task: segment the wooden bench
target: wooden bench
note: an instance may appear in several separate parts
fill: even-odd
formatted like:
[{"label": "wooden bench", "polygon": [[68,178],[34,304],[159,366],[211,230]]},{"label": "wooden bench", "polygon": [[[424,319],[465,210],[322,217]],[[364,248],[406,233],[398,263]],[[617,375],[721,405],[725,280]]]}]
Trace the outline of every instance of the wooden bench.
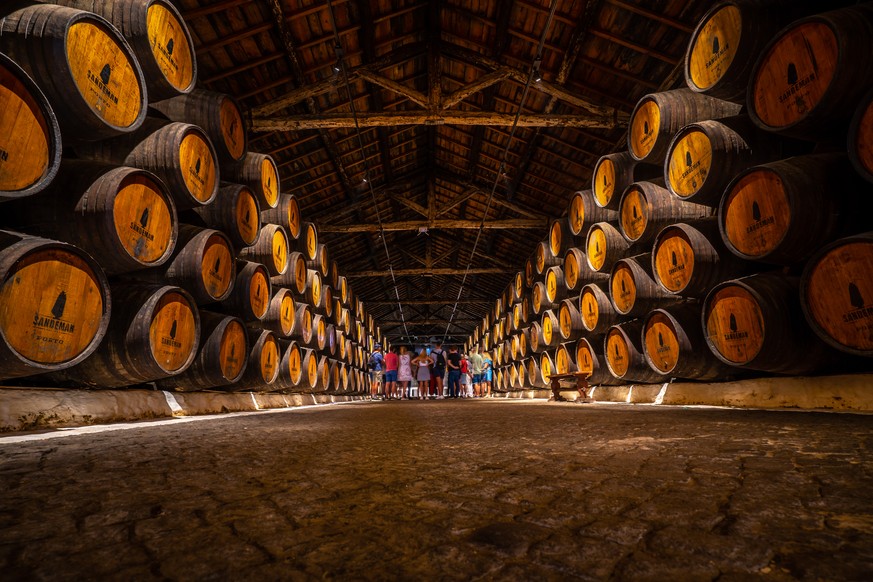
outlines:
[{"label": "wooden bench", "polygon": [[594,400],[588,396],[589,385],[586,379],[592,374],[589,372],[572,372],[574,373],[554,374],[550,375],[549,379],[553,395],[552,399],[555,401],[567,401],[560,395],[561,381],[575,379],[575,387],[579,393],[579,397],[575,402],[588,403],[594,402]]}]

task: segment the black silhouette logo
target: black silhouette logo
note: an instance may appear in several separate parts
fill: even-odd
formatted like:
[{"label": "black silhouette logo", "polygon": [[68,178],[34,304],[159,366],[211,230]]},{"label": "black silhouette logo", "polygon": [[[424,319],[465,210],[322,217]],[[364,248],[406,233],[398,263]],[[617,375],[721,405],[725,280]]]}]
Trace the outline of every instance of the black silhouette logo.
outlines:
[{"label": "black silhouette logo", "polygon": [[235,354],[236,343],[232,343],[231,346],[230,358],[233,358]]},{"label": "black silhouette logo", "polygon": [[671,258],[673,266],[677,266],[677,257],[675,251],[674,251],[672,252],[671,253]]},{"label": "black silhouette logo", "polygon": [[250,215],[250,210],[247,210],[245,215],[244,220],[245,223],[249,223],[251,214]]},{"label": "black silhouette logo", "polygon": [[659,345],[662,347],[664,347],[664,342],[663,337],[661,332],[658,333],[658,337]]},{"label": "black silhouette logo", "polygon": [[719,51],[720,47],[718,35],[713,38],[712,51],[713,54],[717,54]]},{"label": "black silhouette logo", "polygon": [[271,189],[271,185],[272,179],[269,175],[267,179],[266,187],[268,190]]},{"label": "black silhouette logo", "polygon": [[625,282],[622,278],[621,283],[621,289],[624,294],[626,291],[626,287]]},{"label": "black silhouette logo", "polygon": [[168,55],[172,56],[174,49],[174,39],[171,38],[168,42],[166,46],[166,50],[168,54]]},{"label": "black silhouette logo", "polygon": [[736,319],[735,315],[731,313],[730,315],[729,322],[729,327],[732,333],[733,332],[737,332],[738,328]]},{"label": "black silhouette logo", "polygon": [[101,71],[100,76],[101,80],[105,85],[109,83],[111,75],[111,69],[109,64],[106,64]]},{"label": "black silhouette logo", "polygon": [[221,262],[221,258],[219,257],[217,257],[215,262],[214,264],[213,271],[217,273],[219,271]]},{"label": "black silhouette logo", "polygon": [[789,63],[787,71],[787,81],[790,86],[798,82],[798,76],[796,67],[794,63]]},{"label": "black silhouette logo", "polygon": [[237,120],[233,120],[230,126],[229,130],[231,135],[235,134],[236,132],[237,124]]},{"label": "black silhouette logo", "polygon": [[596,241],[595,244],[595,254],[599,254],[600,252],[600,250],[599,241]]},{"label": "black silhouette logo", "polygon": [[648,121],[645,121],[644,124],[644,134],[647,135],[650,133],[650,129],[649,126]]},{"label": "black silhouette logo", "polygon": [[685,157],[686,164],[688,167],[692,166],[692,158],[690,152],[686,152],[686,159]]},{"label": "black silhouette logo", "polygon": [[199,174],[201,169],[201,165],[202,159],[200,158],[198,158],[195,165],[195,173]]},{"label": "black silhouette logo", "polygon": [[862,309],[865,305],[865,301],[858,288],[854,283],[849,283],[848,289],[849,295],[849,299],[852,306],[857,309]]},{"label": "black silhouette logo", "polygon": [[140,224],[143,229],[147,227],[149,219],[149,209],[145,208],[141,216],[140,220]]},{"label": "black silhouette logo", "polygon": [[589,314],[593,315],[593,303],[589,303]]},{"label": "black silhouette logo", "polygon": [[606,174],[603,174],[603,182],[604,186],[608,186],[608,183]]},{"label": "black silhouette logo", "polygon": [[61,291],[56,299],[51,311],[52,315],[55,319],[61,319],[64,313],[66,301],[67,296],[65,291]]},{"label": "black silhouette logo", "polygon": [[175,339],[177,332],[177,320],[174,320],[172,324],[171,329],[169,335],[171,339]]},{"label": "black silhouette logo", "polygon": [[754,221],[756,222],[760,221],[761,217],[761,212],[758,204],[757,201],[753,201],[752,208],[752,216]]},{"label": "black silhouette logo", "polygon": [[634,219],[638,218],[638,214],[636,206],[632,207],[632,213]]},{"label": "black silhouette logo", "polygon": [[614,347],[614,351],[617,358],[619,355],[619,351],[618,344],[615,344]]}]

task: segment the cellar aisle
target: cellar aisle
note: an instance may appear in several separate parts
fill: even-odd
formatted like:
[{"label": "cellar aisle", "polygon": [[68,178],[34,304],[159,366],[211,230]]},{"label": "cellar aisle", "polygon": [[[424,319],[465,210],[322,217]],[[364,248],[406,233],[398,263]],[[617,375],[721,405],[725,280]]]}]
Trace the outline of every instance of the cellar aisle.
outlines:
[{"label": "cellar aisle", "polygon": [[861,580],[873,570],[873,416],[806,412],[772,412],[706,408],[559,404],[534,401],[359,403],[137,427],[133,429],[24,442],[17,437],[0,438],[0,571],[5,579],[291,579],[330,579],[749,580]]}]

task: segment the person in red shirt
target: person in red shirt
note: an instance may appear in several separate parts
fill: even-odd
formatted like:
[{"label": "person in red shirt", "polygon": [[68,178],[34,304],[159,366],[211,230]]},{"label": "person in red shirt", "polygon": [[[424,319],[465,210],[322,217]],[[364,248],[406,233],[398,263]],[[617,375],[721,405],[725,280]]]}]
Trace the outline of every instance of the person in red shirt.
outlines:
[{"label": "person in red shirt", "polygon": [[396,348],[391,347],[384,356],[384,362],[385,370],[384,374],[385,390],[386,400],[396,396],[397,375],[399,358],[396,352]]}]

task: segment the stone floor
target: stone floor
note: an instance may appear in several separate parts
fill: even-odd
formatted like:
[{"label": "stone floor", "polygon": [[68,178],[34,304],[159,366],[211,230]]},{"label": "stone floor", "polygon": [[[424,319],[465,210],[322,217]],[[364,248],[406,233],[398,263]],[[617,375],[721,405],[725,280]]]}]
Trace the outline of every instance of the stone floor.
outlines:
[{"label": "stone floor", "polygon": [[0,580],[571,580],[873,580],[873,416],[638,406],[561,404],[526,401],[361,403],[185,422],[28,442],[0,438]]}]

